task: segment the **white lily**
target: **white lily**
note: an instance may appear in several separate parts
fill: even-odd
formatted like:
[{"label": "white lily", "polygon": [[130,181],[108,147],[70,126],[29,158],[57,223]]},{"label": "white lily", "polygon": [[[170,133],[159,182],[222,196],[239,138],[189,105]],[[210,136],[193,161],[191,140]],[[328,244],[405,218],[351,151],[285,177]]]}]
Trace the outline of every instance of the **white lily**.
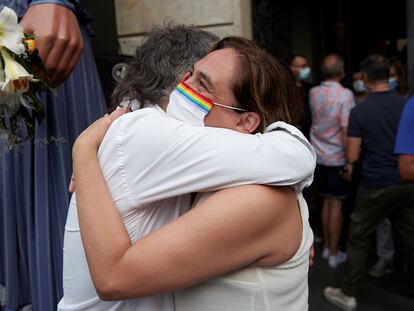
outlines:
[{"label": "white lily", "polygon": [[25,52],[25,48],[23,43],[21,42],[24,37],[23,29],[18,23],[18,19],[16,13],[11,9],[6,6],[4,6],[0,13],[0,46],[5,47],[14,53],[19,55]]},{"label": "white lily", "polygon": [[28,91],[30,81],[36,82],[37,80],[33,79],[33,75],[29,74],[25,68],[12,58],[5,48],[0,48],[0,52],[3,59],[4,65],[4,78],[0,80],[1,91],[8,94],[22,94]]}]

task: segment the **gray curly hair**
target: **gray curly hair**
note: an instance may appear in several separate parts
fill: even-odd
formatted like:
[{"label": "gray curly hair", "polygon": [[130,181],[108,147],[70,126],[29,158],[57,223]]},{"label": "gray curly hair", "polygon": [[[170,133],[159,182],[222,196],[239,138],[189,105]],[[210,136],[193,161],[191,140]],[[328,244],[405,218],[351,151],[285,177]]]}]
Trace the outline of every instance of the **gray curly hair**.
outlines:
[{"label": "gray curly hair", "polygon": [[140,108],[144,107],[150,103],[159,105],[171,92],[184,74],[194,63],[207,54],[213,42],[219,38],[215,35],[192,26],[180,25],[169,25],[163,26],[154,26],[148,35],[148,39],[141,46],[137,48],[135,58],[131,63],[127,73],[115,88],[111,98],[111,106],[114,107],[118,105],[123,101],[131,101],[135,99],[140,103]]}]

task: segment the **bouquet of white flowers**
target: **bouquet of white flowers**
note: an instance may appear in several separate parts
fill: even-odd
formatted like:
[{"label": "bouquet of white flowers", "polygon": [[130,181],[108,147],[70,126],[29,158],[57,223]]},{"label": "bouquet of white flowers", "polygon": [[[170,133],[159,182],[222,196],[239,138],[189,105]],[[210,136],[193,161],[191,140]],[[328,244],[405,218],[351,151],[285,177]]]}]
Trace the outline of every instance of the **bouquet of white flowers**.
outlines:
[{"label": "bouquet of white flowers", "polygon": [[8,151],[21,143],[26,139],[30,139],[34,137],[35,121],[40,122],[44,116],[44,111],[43,106],[36,96],[37,93],[50,88],[50,84],[43,62],[39,56],[36,48],[34,36],[25,35],[22,28],[18,23],[18,19],[16,13],[11,9],[5,6],[0,12],[0,146],[4,146]]}]

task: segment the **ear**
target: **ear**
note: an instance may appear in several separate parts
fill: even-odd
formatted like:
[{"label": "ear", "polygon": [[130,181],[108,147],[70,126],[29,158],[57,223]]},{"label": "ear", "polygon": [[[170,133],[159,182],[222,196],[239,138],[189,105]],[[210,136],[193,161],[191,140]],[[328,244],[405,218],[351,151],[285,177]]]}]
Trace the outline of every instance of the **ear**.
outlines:
[{"label": "ear", "polygon": [[253,133],[259,126],[261,122],[259,114],[255,112],[245,112],[241,114],[240,115],[239,119],[236,125],[237,129],[241,132],[248,133]]},{"label": "ear", "polygon": [[364,72],[362,72],[361,75],[361,80],[364,82],[365,86],[368,82],[369,83],[367,74]]},{"label": "ear", "polygon": [[369,90],[367,91],[371,91],[372,83],[373,82],[369,81],[367,73],[363,72],[362,71],[361,79],[364,83],[366,87]]}]

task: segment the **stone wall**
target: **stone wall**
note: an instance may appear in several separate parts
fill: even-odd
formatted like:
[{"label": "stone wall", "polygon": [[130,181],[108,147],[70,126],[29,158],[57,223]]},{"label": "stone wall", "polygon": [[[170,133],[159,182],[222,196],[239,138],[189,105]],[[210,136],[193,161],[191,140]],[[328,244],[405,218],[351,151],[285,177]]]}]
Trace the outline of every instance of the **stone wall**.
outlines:
[{"label": "stone wall", "polygon": [[120,49],[120,54],[129,55],[133,54],[137,45],[145,38],[145,34],[150,30],[153,25],[171,22],[178,24],[190,24],[212,32],[221,37],[229,35],[240,35],[248,38],[252,38],[251,6],[251,0],[143,0],[115,0],[115,5],[117,28],[117,32]]}]

